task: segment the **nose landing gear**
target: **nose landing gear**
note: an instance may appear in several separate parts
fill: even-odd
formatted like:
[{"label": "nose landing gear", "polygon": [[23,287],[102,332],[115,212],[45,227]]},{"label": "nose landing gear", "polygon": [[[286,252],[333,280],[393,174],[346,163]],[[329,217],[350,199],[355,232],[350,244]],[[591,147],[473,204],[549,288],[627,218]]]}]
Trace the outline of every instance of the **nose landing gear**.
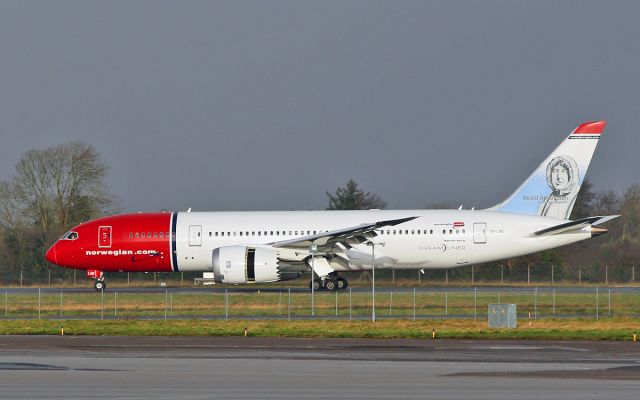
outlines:
[{"label": "nose landing gear", "polygon": [[102,278],[102,280],[95,279],[94,286],[95,290],[100,291],[106,290],[106,283],[104,280],[104,278]]},{"label": "nose landing gear", "polygon": [[95,280],[94,285],[95,290],[100,291],[106,290],[106,286],[105,277],[103,271],[97,270],[87,270],[87,277]]}]

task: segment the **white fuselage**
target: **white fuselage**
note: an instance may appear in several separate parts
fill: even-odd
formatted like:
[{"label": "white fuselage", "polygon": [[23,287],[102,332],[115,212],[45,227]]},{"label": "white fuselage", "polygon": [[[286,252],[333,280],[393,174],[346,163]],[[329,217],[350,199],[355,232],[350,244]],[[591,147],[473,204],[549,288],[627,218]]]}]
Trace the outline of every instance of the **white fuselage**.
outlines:
[{"label": "white fuselage", "polygon": [[[389,226],[376,230],[375,245],[375,268],[417,269],[446,268],[496,261],[549,249],[590,238],[592,232],[587,228],[576,232],[547,236],[535,236],[535,232],[567,221],[561,219],[479,210],[368,210],[364,211],[290,211],[268,212],[179,212],[176,221],[176,265],[172,265],[173,271],[210,271],[212,267],[212,251],[220,247],[240,245],[258,246],[372,222],[410,217],[419,217],[411,221],[395,226]],[[371,254],[372,248],[363,243],[346,250],[351,264],[347,267],[334,267],[335,270],[371,270],[372,261]]]}]

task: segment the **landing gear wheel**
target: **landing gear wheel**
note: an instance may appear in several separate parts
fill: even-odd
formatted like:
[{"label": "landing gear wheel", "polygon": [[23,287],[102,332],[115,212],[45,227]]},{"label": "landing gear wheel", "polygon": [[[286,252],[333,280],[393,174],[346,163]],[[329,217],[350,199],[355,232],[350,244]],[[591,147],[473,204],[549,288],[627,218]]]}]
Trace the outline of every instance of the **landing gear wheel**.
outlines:
[{"label": "landing gear wheel", "polygon": [[336,279],[337,285],[337,289],[340,290],[345,290],[348,286],[348,282],[345,278],[341,277],[340,277]]},{"label": "landing gear wheel", "polygon": [[94,286],[95,290],[100,291],[102,291],[106,289],[106,284],[105,282],[100,280],[96,280],[94,284]]},{"label": "landing gear wheel", "polygon": [[[319,279],[315,279],[313,282],[313,289],[316,290],[322,290],[323,288],[322,281]],[[310,290],[312,287],[312,283],[310,280],[309,286]]]},{"label": "landing gear wheel", "polygon": [[327,278],[324,283],[325,290],[326,289],[332,291],[337,290],[338,285],[335,279],[331,278]]}]

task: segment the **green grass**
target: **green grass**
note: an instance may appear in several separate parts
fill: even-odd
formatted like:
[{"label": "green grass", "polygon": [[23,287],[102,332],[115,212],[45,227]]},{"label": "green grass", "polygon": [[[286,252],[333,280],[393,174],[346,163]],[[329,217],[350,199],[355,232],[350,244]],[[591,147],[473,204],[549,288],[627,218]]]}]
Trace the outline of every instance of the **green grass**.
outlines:
[{"label": "green grass", "polygon": [[562,320],[550,319],[533,322],[531,328],[527,323],[521,323],[517,329],[486,329],[486,322],[454,319],[421,321],[395,320],[384,320],[374,323],[370,321],[298,321],[188,320],[152,321],[130,320],[91,321],[85,320],[0,320],[0,334],[35,335],[59,335],[61,327],[64,326],[65,335],[185,336],[242,336],[246,327],[249,336],[272,337],[316,337],[339,338],[404,338],[431,339],[433,328],[437,333],[437,340],[452,339],[502,339],[609,340],[631,340],[634,332],[640,333],[640,324],[637,319],[613,318],[605,320],[581,319]]}]

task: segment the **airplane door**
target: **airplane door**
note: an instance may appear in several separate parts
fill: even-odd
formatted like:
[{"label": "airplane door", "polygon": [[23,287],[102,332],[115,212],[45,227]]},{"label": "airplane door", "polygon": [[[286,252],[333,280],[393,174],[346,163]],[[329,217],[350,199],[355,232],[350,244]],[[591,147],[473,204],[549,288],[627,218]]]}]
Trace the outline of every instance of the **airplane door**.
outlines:
[{"label": "airplane door", "polygon": [[199,225],[190,225],[189,228],[189,246],[201,246],[202,242],[202,227]]},{"label": "airplane door", "polygon": [[474,244],[485,244],[486,242],[486,223],[474,223]]},{"label": "airplane door", "polygon": [[112,241],[112,227],[110,226],[101,226],[99,227],[98,238],[98,246],[101,248],[107,248],[111,247]]}]

